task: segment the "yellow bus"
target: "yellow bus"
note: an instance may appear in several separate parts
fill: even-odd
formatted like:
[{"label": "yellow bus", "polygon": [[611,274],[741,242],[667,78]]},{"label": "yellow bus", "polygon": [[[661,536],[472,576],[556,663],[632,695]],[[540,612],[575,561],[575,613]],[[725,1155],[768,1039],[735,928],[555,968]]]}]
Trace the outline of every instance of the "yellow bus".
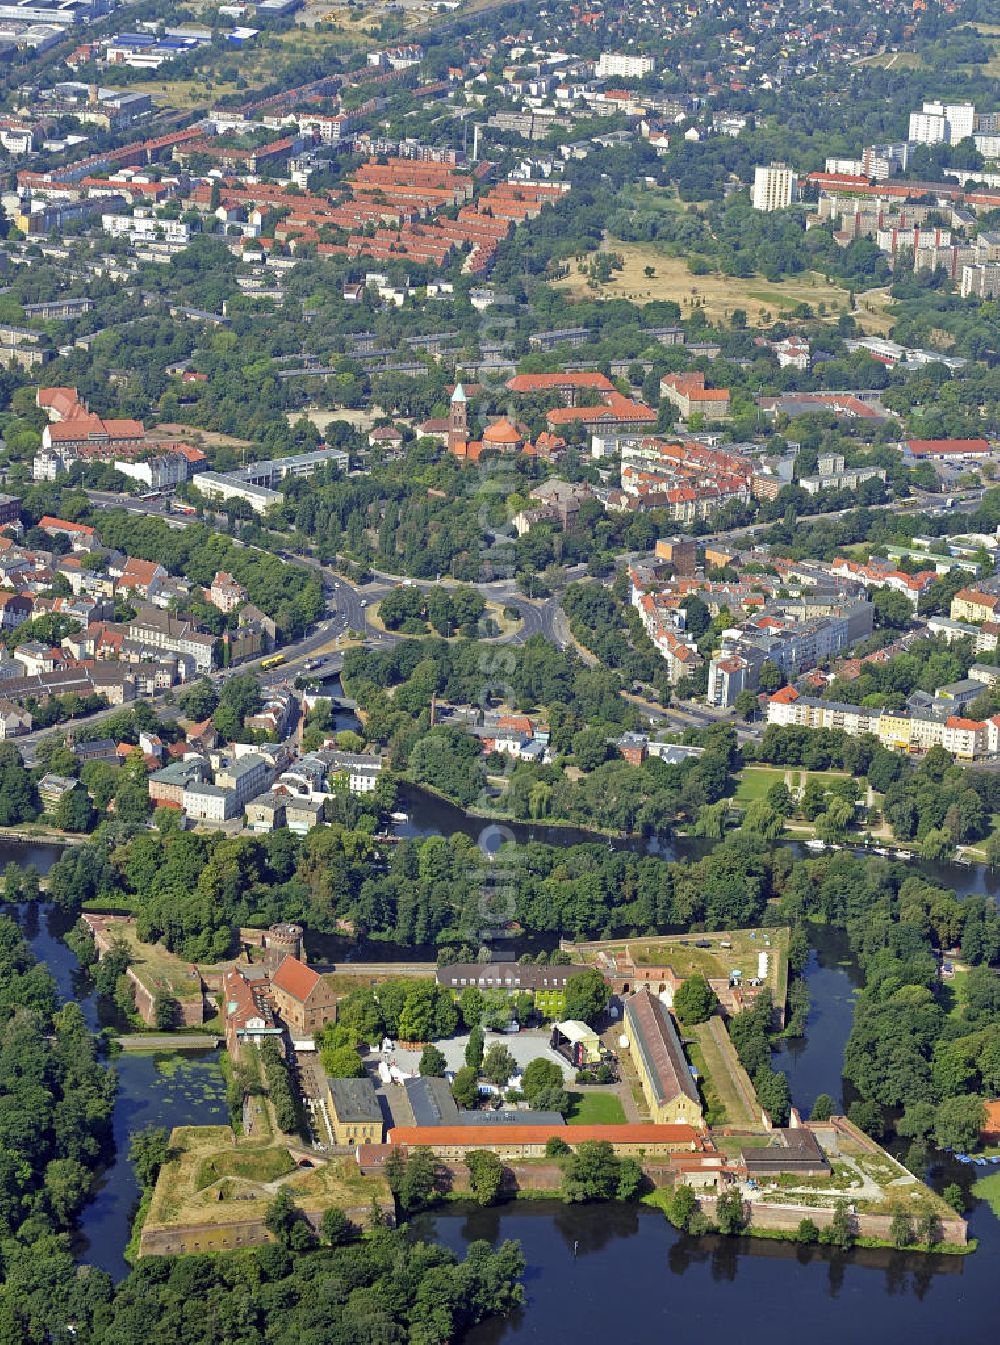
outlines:
[{"label": "yellow bus", "polygon": [[286,655],[278,653],[261,660],[260,668],[264,670],[276,667],[286,662]]}]

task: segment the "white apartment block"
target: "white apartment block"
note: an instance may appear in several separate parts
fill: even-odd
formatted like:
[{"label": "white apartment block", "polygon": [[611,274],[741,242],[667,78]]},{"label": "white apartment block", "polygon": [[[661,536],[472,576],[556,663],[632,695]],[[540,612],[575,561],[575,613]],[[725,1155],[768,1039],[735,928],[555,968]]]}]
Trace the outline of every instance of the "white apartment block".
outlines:
[{"label": "white apartment block", "polygon": [[963,265],[960,288],[962,297],[966,298],[993,299],[1000,297],[1000,262],[990,262],[982,264]]},{"label": "white apartment block", "polygon": [[939,102],[924,102],[921,112],[910,113],[908,138],[912,142],[931,145],[943,143],[956,144],[963,139],[972,135],[975,127],[975,107],[971,104],[943,104]]},{"label": "white apartment block", "polygon": [[752,192],[753,209],[769,212],[789,207],[797,197],[797,174],[784,163],[773,163],[767,166],[756,166],[754,170],[754,180]]},{"label": "white apartment block", "polygon": [[595,71],[598,78],[613,76],[636,79],[641,78],[655,70],[655,61],[653,57],[631,55],[620,53],[602,53],[597,63]]},{"label": "white apartment block", "polygon": [[838,158],[826,158],[825,163],[825,172],[834,174],[852,176],[862,176],[865,172],[864,162],[860,159]]},{"label": "white apartment block", "polygon": [[162,242],[180,247],[188,246],[191,234],[190,226],[181,220],[157,217],[149,207],[137,207],[132,215],[102,214],[102,227],[105,233],[112,237],[126,237],[134,245]]}]

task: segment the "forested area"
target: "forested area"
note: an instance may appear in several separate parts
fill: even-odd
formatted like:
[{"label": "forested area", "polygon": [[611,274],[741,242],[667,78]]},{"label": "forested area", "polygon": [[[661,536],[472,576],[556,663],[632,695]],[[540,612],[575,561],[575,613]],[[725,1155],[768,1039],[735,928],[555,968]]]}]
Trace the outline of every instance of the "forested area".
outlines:
[{"label": "forested area", "polygon": [[19,1257],[7,1267],[6,1283],[0,1289],[0,1338],[17,1345],[219,1345],[367,1345],[373,1342],[449,1345],[472,1326],[490,1316],[507,1314],[524,1299],[519,1281],[525,1262],[517,1243],[506,1241],[493,1250],[486,1241],[470,1243],[463,1262],[447,1249],[380,1226],[345,1245],[316,1247],[314,1238],[290,1237],[303,1226],[292,1210],[279,1228],[279,1241],[258,1250],[222,1255],[147,1258],[117,1287],[104,1272],[78,1268],[67,1253]]},{"label": "forested area", "polygon": [[15,922],[0,916],[0,1280],[37,1257],[43,1261],[50,1250],[67,1249],[76,1218],[92,1191],[96,1172],[110,1139],[110,1120],[116,1088],[114,1072],[102,1065],[78,1005],[71,1003],[58,1008],[55,984],[45,965],[37,963]]}]

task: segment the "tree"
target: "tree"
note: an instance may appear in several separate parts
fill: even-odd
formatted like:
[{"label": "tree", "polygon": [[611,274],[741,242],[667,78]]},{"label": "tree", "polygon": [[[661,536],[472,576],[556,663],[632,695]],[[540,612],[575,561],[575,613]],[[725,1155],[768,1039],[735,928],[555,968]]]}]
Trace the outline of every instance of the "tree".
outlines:
[{"label": "tree", "polygon": [[456,1072],[452,1085],[452,1095],[458,1107],[465,1110],[473,1110],[479,1101],[480,1096],[476,1069],[467,1065]]},{"label": "tree", "polygon": [[796,1231],[796,1241],[801,1244],[810,1245],[815,1244],[819,1239],[819,1229],[812,1219],[805,1217],[800,1222]]},{"label": "tree", "polygon": [[444,1078],[447,1064],[444,1054],[433,1043],[429,1043],[424,1047],[419,1064],[419,1073],[421,1077]]},{"label": "tree", "polygon": [[950,1183],[943,1188],[942,1197],[947,1204],[958,1213],[963,1213],[965,1209],[965,1196],[961,1186],[956,1183]]},{"label": "tree", "polygon": [[772,694],[778,690],[784,685],[785,679],[777,665],[771,659],[765,659],[761,664],[758,681],[760,691],[767,694]]},{"label": "tree", "polygon": [[817,1096],[812,1108],[810,1119],[814,1121],[827,1121],[834,1114],[835,1108],[834,1100],[827,1093],[822,1093]]},{"label": "tree", "polygon": [[887,588],[876,590],[873,599],[876,624],[891,629],[904,629],[912,622],[914,610],[909,601],[903,594]]},{"label": "tree", "polygon": [[631,1157],[620,1158],[618,1178],[615,1196],[617,1200],[625,1202],[635,1199],[641,1192],[646,1182],[645,1175],[639,1161]]},{"label": "tree", "polygon": [[484,1006],[483,992],[474,986],[466,986],[461,992],[459,999],[459,1007],[463,1023],[471,1031],[480,1025]]},{"label": "tree", "polygon": [[608,1201],[615,1198],[619,1178],[620,1162],[609,1141],[583,1141],[564,1162],[561,1196],[568,1203],[581,1203],[595,1201]]},{"label": "tree", "polygon": [[915,1239],[914,1225],[912,1219],[905,1211],[898,1210],[893,1214],[890,1224],[890,1239],[895,1247],[901,1249],[912,1244]]},{"label": "tree", "polygon": [[686,1183],[682,1182],[675,1187],[668,1208],[669,1219],[680,1231],[687,1231],[691,1218],[697,1210],[698,1206],[697,1198],[693,1188]]},{"label": "tree", "polygon": [[695,974],[683,982],[678,988],[674,997],[674,1008],[681,1021],[686,1025],[691,1026],[707,1021],[718,1008],[718,999],[703,975]]},{"label": "tree", "polygon": [[142,1131],[132,1133],[129,1137],[129,1158],[141,1188],[150,1188],[155,1184],[160,1168],[169,1156],[169,1132],[164,1128],[148,1127]]},{"label": "tree", "polygon": [[596,728],[589,727],[581,730],[572,738],[572,749],[577,765],[584,771],[593,771],[608,759],[608,743],[606,734]]},{"label": "tree", "polygon": [[437,1191],[439,1175],[437,1162],[432,1151],[428,1147],[418,1146],[409,1153],[403,1173],[399,1193],[400,1202],[404,1210],[409,1213],[425,1208],[432,1203]]},{"label": "tree", "polygon": [[787,785],[782,781],[776,781],[768,790],[766,799],[771,808],[783,818],[790,817],[794,811],[794,803]]},{"label": "tree", "polygon": [[35,793],[31,778],[24,766],[18,749],[13,743],[1,742],[0,747],[0,827],[12,826],[36,819],[39,810],[35,801]]},{"label": "tree", "polygon": [[598,1020],[605,1010],[610,999],[610,990],[600,973],[593,968],[568,977],[564,997],[566,1019],[579,1019],[591,1026]]},{"label": "tree", "polygon": [[472,1150],[467,1152],[464,1160],[470,1174],[470,1186],[477,1203],[484,1206],[495,1204],[499,1196],[503,1177],[503,1166],[496,1154],[489,1150]]},{"label": "tree", "polygon": [[978,1142],[986,1117],[986,1108],[981,1098],[971,1095],[965,1095],[945,1099],[939,1105],[935,1117],[934,1136],[937,1146],[961,1151],[974,1147]]},{"label": "tree", "polygon": [[336,1207],[331,1207],[324,1211],[320,1223],[320,1236],[323,1243],[328,1246],[335,1247],[345,1245],[355,1240],[359,1235],[359,1230],[345,1214],[342,1210]]},{"label": "tree", "polygon": [[854,1241],[855,1231],[854,1221],[850,1213],[848,1203],[845,1199],[837,1199],[831,1223],[822,1229],[820,1235],[820,1241],[826,1245],[835,1246],[844,1250],[848,1249]]},{"label": "tree", "polygon": [[292,1228],[301,1218],[301,1212],[286,1187],[280,1187],[275,1196],[268,1206],[264,1218],[264,1225],[280,1245],[290,1246]]},{"label": "tree", "polygon": [[485,1054],[482,1069],[483,1076],[490,1082],[500,1087],[504,1087],[517,1070],[517,1064],[510,1050],[502,1043],[493,1043]]},{"label": "tree", "polygon": [[720,1232],[729,1235],[736,1235],[743,1232],[747,1224],[747,1212],[741,1191],[737,1186],[724,1191],[718,1196],[716,1206],[716,1219]]},{"label": "tree", "polygon": [[564,1115],[569,1110],[570,1102],[569,1097],[565,1089],[562,1071],[556,1062],[539,1057],[530,1062],[525,1068],[522,1075],[522,1089],[531,1107],[538,1111],[554,1111]]},{"label": "tree", "polygon": [[466,1065],[478,1071],[483,1062],[485,1047],[485,1041],[483,1029],[477,1023],[470,1032],[465,1049],[464,1056]]},{"label": "tree", "polygon": [[355,1048],[348,1045],[341,1045],[331,1048],[321,1046],[320,1059],[324,1070],[331,1078],[364,1078],[366,1073],[363,1061]]},{"label": "tree", "polygon": [[738,694],[734,703],[735,710],[747,723],[756,716],[760,708],[757,696],[754,692],[745,689]]},{"label": "tree", "polygon": [[54,823],[60,829],[71,832],[80,833],[89,831],[93,825],[96,815],[86,788],[79,784],[63,795],[56,807],[54,815]]},{"label": "tree", "polygon": [[154,1003],[155,1027],[160,1031],[174,1031],[182,1024],[183,1018],[180,1002],[174,997],[165,993],[161,993],[156,996]]}]

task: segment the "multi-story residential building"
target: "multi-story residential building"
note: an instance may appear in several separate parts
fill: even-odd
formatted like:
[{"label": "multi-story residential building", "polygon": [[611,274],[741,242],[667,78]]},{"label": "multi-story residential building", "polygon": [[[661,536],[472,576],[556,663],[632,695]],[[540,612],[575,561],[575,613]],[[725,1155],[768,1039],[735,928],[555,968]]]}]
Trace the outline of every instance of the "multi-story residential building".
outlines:
[{"label": "multi-story residential building", "polygon": [[727,654],[710,659],[706,699],[708,704],[719,707],[732,706],[742,691],[749,688],[750,663],[744,658],[736,654]]},{"label": "multi-story residential building", "polygon": [[184,789],[181,806],[184,813],[190,820],[218,824],[236,817],[239,811],[233,790],[205,781],[193,782]]},{"label": "multi-story residential building", "polygon": [[0,741],[19,736],[31,732],[33,720],[30,711],[6,699],[0,699]]},{"label": "multi-story residential building", "polygon": [[374,791],[380,773],[385,763],[383,758],[375,754],[358,754],[339,751],[330,751],[322,753],[332,780],[345,780],[351,793],[367,793]]},{"label": "multi-story residential building", "polygon": [[102,215],[102,229],[111,238],[127,238],[133,246],[155,243],[168,244],[171,250],[180,250],[189,244],[191,236],[191,226],[183,220],[167,218],[157,215],[151,207],[137,207],[131,215],[108,214]]},{"label": "multi-story residential building", "polygon": [[639,79],[653,72],[656,65],[655,59],[649,56],[607,52],[601,54],[595,68],[596,78],[619,77],[630,79]]},{"label": "multi-story residential building", "polygon": [[150,774],[147,787],[149,796],[154,805],[165,805],[182,808],[184,792],[191,784],[208,780],[210,772],[207,762],[202,757],[193,757],[171,762],[166,766]]},{"label": "multi-story residential building", "polygon": [[1000,262],[994,261],[978,264],[967,264],[962,267],[960,290],[962,298],[972,297],[985,300],[1000,298]]},{"label": "multi-story residential building", "polygon": [[891,751],[924,752],[939,745],[963,761],[982,758],[990,750],[991,732],[989,723],[952,715],[942,718],[927,714],[898,713],[801,696],[791,687],[786,686],[768,701],[767,723],[821,729],[838,729],[851,736],[870,734]]},{"label": "multi-story residential building", "polygon": [[914,143],[931,145],[943,143],[956,144],[963,139],[972,136],[975,128],[975,109],[973,104],[948,104],[932,101],[924,103],[920,112],[911,112],[909,120],[909,140]]},{"label": "multi-story residential building", "polygon": [[995,619],[1000,608],[1000,593],[974,588],[964,588],[957,591],[952,600],[949,614],[952,620],[974,623],[989,621]]},{"label": "multi-story residential building", "polygon": [[248,595],[246,590],[227,572],[217,571],[210,587],[207,592],[209,602],[224,613],[232,612],[243,603],[247,601]]},{"label": "multi-story residential building", "polygon": [[215,644],[213,636],[198,631],[193,622],[150,606],[142,606],[128,623],[127,634],[129,639],[147,647],[190,656],[194,661],[198,674],[208,672],[212,669]]},{"label": "multi-story residential building", "polygon": [[[810,615],[810,605],[786,601],[776,602],[722,635],[720,648],[713,656],[709,669],[709,681],[712,703],[720,705],[732,704],[741,689],[757,689],[761,665],[770,660],[787,679],[815,666],[823,660],[834,656],[872,633],[874,608],[868,600],[848,598],[840,602],[832,598],[822,606],[824,614]],[[735,658],[747,665],[741,668],[729,662]]]},{"label": "multi-story residential building", "polygon": [[289,795],[275,791],[258,795],[247,802],[245,809],[248,828],[253,832],[271,832],[286,825],[286,806]]},{"label": "multi-story residential building", "polygon": [[811,495],[827,489],[854,489],[863,482],[872,479],[886,480],[887,474],[885,469],[874,467],[860,467],[846,468],[843,455],[831,453],[819,455],[817,465],[817,474],[800,478],[799,486]]},{"label": "multi-story residential building", "polygon": [[767,166],[756,166],[754,170],[754,179],[752,191],[752,203],[755,210],[770,212],[788,207],[797,199],[797,174],[784,163],[774,162]]}]

